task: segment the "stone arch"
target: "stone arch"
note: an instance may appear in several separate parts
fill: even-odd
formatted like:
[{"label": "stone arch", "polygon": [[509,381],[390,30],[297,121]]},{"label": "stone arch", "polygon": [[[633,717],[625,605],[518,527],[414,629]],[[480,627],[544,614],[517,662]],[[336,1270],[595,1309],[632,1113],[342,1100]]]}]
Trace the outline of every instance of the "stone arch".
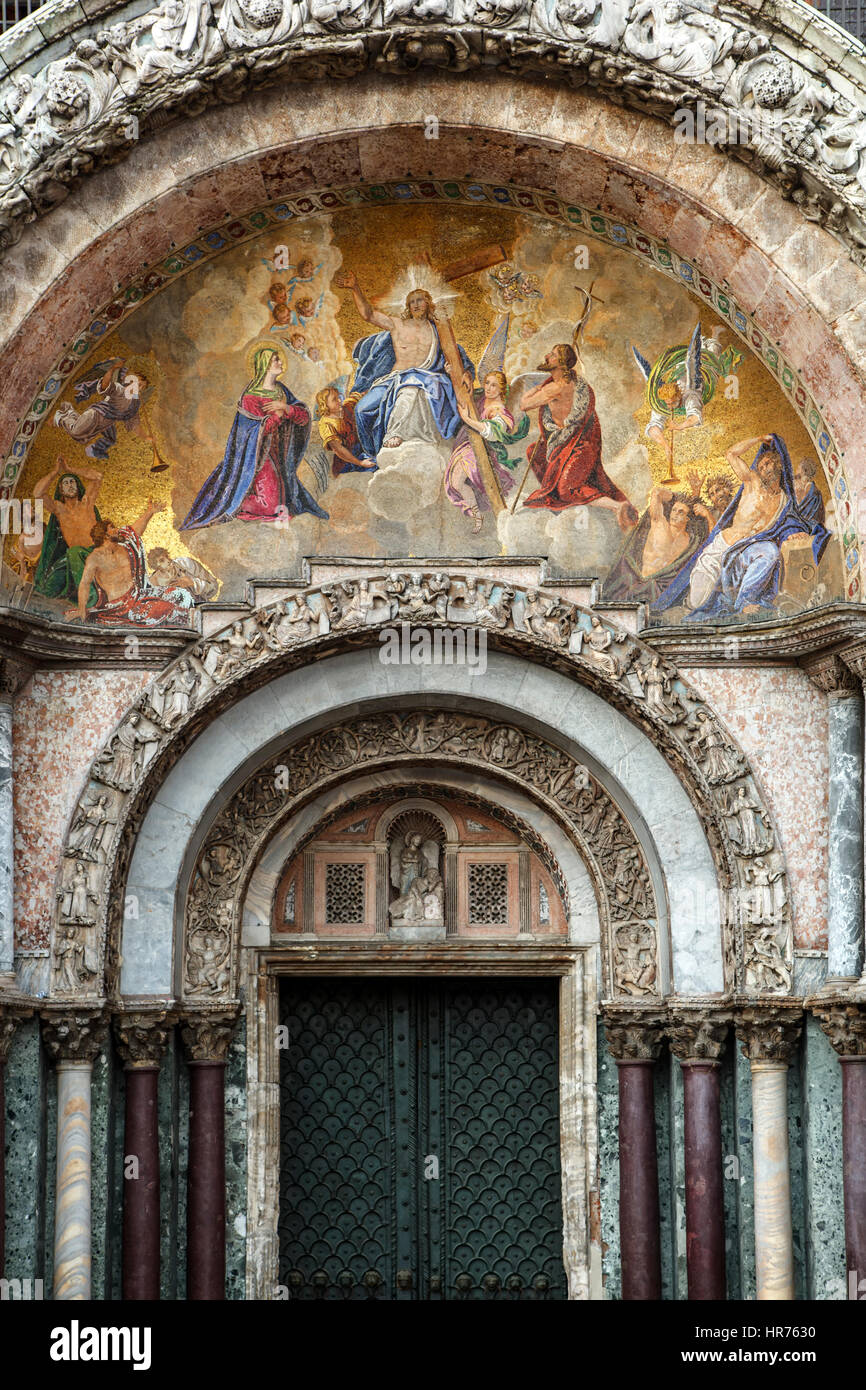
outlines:
[{"label": "stone arch", "polygon": [[[131,860],[138,855],[143,893],[151,895],[150,882],[162,882],[161,848],[149,840],[148,810],[172,773],[193,807],[196,775],[208,786],[221,785],[270,740],[285,738],[286,717],[275,676],[285,681],[312,660],[303,696],[295,682],[295,696],[312,716],[324,707],[351,708],[372,668],[377,633],[392,620],[412,622],[409,600],[380,596],[391,618],[351,633],[330,633],[330,601],[321,588],[308,588],[303,598],[320,616],[318,635],[275,640],[272,621],[284,611],[282,601],[256,611],[202,642],[158,676],[122,720],[92,765],[90,779],[71,818],[60,876],[54,946],[56,991],[102,997],[103,969],[71,971],[66,958],[82,958],[84,937],[96,928],[106,945],[109,989],[116,989],[118,948]],[[506,656],[528,658],[531,673],[540,665],[564,680],[556,697],[568,704],[597,694],[592,717],[628,721],[607,731],[624,750],[616,766],[639,806],[655,773],[644,763],[645,789],[629,764],[629,750],[651,749],[674,775],[666,790],[699,826],[699,855],[717,886],[725,937],[736,953],[724,963],[727,987],[786,993],[791,985],[792,932],[783,854],[759,783],[740,748],[677,670],[624,628],[564,598],[561,586],[541,588],[542,599],[556,597],[563,617],[556,623],[527,618],[527,595],[536,585],[512,586],[484,570],[489,592],[486,611],[499,613],[486,629],[505,682],[527,683],[523,701],[538,704],[541,725],[551,726],[550,691],[540,703],[523,660],[510,669]],[[309,702],[326,653],[353,649],[362,667],[341,691],[335,666],[336,694],[325,686],[318,705]],[[100,850],[86,858],[78,847],[79,827],[93,817],[102,796]],[[436,574],[437,590],[462,599],[466,592],[466,569]],[[191,817],[173,807],[170,815],[186,845],[211,791]],[[74,912],[74,885],[83,868],[92,911]],[[763,878],[775,901],[772,923],[766,920]],[[381,568],[370,567],[369,584],[376,589],[384,583]],[[252,709],[264,725],[249,743]],[[472,687],[464,669],[450,694]],[[736,790],[747,802],[740,817],[731,804]],[[455,621],[470,625],[475,612],[464,609]],[[397,668],[389,686],[398,694],[402,668]],[[625,734],[629,723],[650,737]]]},{"label": "stone arch", "polygon": [[[304,809],[304,820],[295,814],[270,836],[257,858],[242,898],[240,947],[269,945],[275,891],[283,868],[300,849],[334,819],[355,805],[374,806],[376,799],[388,800],[401,788],[424,790],[432,801],[447,794],[490,814],[526,837],[550,872],[568,908],[569,939],[584,944],[602,940],[596,894],[586,865],[554,817],[534,804],[520,789],[485,783],[481,792],[475,786],[476,773],[444,764],[434,767],[411,766],[390,769],[387,785],[382,787],[378,773],[356,774],[318,794]],[[669,942],[661,933],[661,964],[669,978]],[[541,821],[543,817],[543,839],[538,843]]]},{"label": "stone arch", "polygon": [[[603,947],[603,981],[607,995],[656,998],[668,991],[671,973],[665,927],[664,883],[653,883],[645,852],[629,818],[635,813],[623,797],[618,804],[584,764],[555,746],[509,723],[434,706],[402,712],[382,711],[331,724],[286,750],[284,764],[293,793],[284,799],[275,795],[272,758],[249,776],[213,820],[195,859],[186,896],[180,889],[177,914],[182,960],[177,992],[187,1003],[224,1003],[237,993],[244,907],[258,863],[271,841],[296,820],[297,810],[307,808],[303,838],[310,839],[322,822],[309,826],[311,796],[338,792],[345,779],[367,771],[389,779],[393,772],[424,779],[424,791],[404,803],[433,810],[438,775],[469,768],[489,789],[482,801],[494,815],[496,790],[520,793],[527,806],[537,808],[533,821],[511,809],[504,818],[543,860],[567,905],[568,887],[556,857],[546,846],[541,827],[555,827],[575,848],[587,872],[597,908],[598,938]],[[631,932],[638,932],[647,968],[641,979],[633,978],[624,955]],[[339,738],[346,752],[342,768],[319,755],[319,747],[326,739],[331,749]],[[385,829],[405,811],[403,802],[380,817]],[[417,729],[427,729],[425,750],[414,750]],[[420,757],[426,765],[422,774],[417,765]]]}]

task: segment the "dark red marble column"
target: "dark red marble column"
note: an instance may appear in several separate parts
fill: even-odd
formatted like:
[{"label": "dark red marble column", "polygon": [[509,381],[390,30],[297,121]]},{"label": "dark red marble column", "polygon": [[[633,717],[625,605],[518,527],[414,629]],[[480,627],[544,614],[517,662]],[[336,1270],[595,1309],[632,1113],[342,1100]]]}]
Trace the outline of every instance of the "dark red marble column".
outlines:
[{"label": "dark red marble column", "polygon": [[182,1033],[189,1063],[190,1087],[187,1222],[187,1297],[191,1300],[219,1301],[225,1299],[225,1175],[224,1096],[226,1059],[236,1020],[236,1012],[189,1015],[182,1023]]},{"label": "dark red marble column", "polygon": [[157,1099],[159,1071],[158,1066],[128,1068],[126,1075],[124,1158],[125,1170],[132,1156],[137,1161],[137,1177],[124,1174],[122,1279],[124,1300],[157,1300],[160,1294],[160,1204]]},{"label": "dark red marble column", "polygon": [[684,1137],[687,1279],[689,1300],[724,1300],[726,1295],[725,1242],[720,1094],[720,1060],[731,1024],[731,1015],[702,1006],[696,1009],[680,1008],[672,1013],[668,1034],[672,1053],[680,1061],[684,1091]]},{"label": "dark red marble column", "polygon": [[726,1295],[722,1153],[719,1072],[719,1062],[691,1060],[682,1064],[684,1095],[684,1118],[686,1237],[688,1294],[690,1300],[724,1300]]},{"label": "dark red marble column", "polygon": [[190,1300],[220,1300],[225,1298],[225,1227],[224,1062],[190,1062],[190,1088],[187,1241],[187,1295]]},{"label": "dark red marble column", "polygon": [[862,1284],[866,1279],[866,1055],[844,1055],[840,1058],[842,1078],[843,1171],[848,1297],[862,1300],[866,1291]]},{"label": "dark red marble column", "polygon": [[122,1298],[129,1301],[158,1300],[160,1296],[160,1186],[158,1108],[158,1090],[160,1063],[172,1024],[170,1016],[163,1010],[155,1013],[137,1011],[116,1015],[114,1021],[116,1047],[124,1063],[125,1079],[125,1109],[123,1190]]},{"label": "dark red marble column", "polygon": [[661,1299],[661,1281],[658,1178],[654,1109],[653,1059],[617,1059],[619,1086],[620,1237],[622,1270],[622,1299],[628,1301]]},{"label": "dark red marble column", "polygon": [[619,1092],[620,1231],[623,1300],[630,1301],[661,1299],[661,1279],[658,1177],[654,1104],[653,1066],[662,1048],[667,1013],[656,1008],[624,1004],[606,1006],[602,1011],[609,1053],[617,1063]]}]

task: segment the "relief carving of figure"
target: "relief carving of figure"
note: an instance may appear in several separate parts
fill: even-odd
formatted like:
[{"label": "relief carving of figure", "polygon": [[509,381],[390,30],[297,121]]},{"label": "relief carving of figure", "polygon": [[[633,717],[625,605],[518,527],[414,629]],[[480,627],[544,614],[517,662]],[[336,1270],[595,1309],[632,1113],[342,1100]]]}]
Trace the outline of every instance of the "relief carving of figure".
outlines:
[{"label": "relief carving of figure", "polygon": [[619,928],[616,934],[615,960],[614,965],[616,988],[631,995],[644,995],[653,993],[656,979],[655,937],[652,928],[644,923],[633,923]]},{"label": "relief carving of figure", "polygon": [[388,907],[394,925],[428,923],[440,925],[444,922],[444,885],[439,868],[440,846],[436,839],[424,837],[423,830],[409,831],[395,836],[390,845],[390,882],[398,894]]}]

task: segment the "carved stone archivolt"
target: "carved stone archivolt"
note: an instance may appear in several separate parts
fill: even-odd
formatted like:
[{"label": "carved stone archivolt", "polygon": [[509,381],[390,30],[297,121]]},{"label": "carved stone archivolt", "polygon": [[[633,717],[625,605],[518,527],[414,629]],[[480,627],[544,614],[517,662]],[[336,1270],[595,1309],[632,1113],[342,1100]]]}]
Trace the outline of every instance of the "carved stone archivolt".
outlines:
[{"label": "carved stone archivolt", "polygon": [[799,204],[805,217],[825,224],[847,243],[861,265],[866,257],[866,88],[851,68],[837,77],[838,41],[817,15],[804,31],[799,6],[784,3],[761,15],[745,2],[701,8],[643,0],[261,0],[171,0],[112,23],[105,7],[96,29],[82,8],[54,0],[17,27],[0,93],[0,245],[16,241],[24,225],[62,200],[71,185],[96,167],[122,159],[147,130],[181,114],[194,115],[212,103],[236,101],[252,88],[293,79],[353,78],[366,69],[399,74],[427,67],[463,72],[485,66],[587,87],[676,123],[690,110],[716,142],[744,160]]},{"label": "carved stone archivolt", "polygon": [[[128,868],[138,829],[159,784],[198,732],[244,694],[292,668],[342,648],[376,643],[381,628],[394,621],[481,627],[490,645],[557,669],[593,689],[647,732],[684,784],[704,824],[721,889],[726,985],[749,993],[788,993],[791,987],[792,927],[785,865],[766,802],[742,752],[708,706],[671,663],[615,623],[564,599],[559,591],[516,586],[495,577],[424,571],[382,574],[343,582],[343,604],[363,584],[376,605],[364,626],[335,632],[330,586],[308,588],[234,621],[228,628],[202,640],[152,682],[126,714],[96,759],[71,819],[58,886],[53,946],[54,993],[102,996],[106,940],[109,944],[108,977],[114,979]],[[645,940],[635,924],[653,918],[649,893],[615,807],[599,812],[588,774],[565,762],[558,766],[556,790],[550,792],[550,764],[528,756],[528,734],[503,726],[485,731],[484,760],[561,805],[564,796],[575,811],[587,799],[599,821],[593,832],[611,890],[611,914],[620,978],[632,977],[636,994],[653,987]],[[377,744],[380,726],[361,722],[320,735],[304,760],[293,760],[290,787],[293,796],[317,775],[336,774]],[[225,884],[243,872],[239,841],[228,838],[213,844],[206,873]],[[406,730],[411,746],[399,751],[426,756],[438,745],[449,754],[441,712]],[[245,833],[255,837],[284,807],[287,793],[272,782],[254,807]],[[207,974],[195,988],[219,993],[206,934],[224,930],[230,923],[214,918],[200,922],[197,953]],[[275,623],[275,615],[290,616],[303,608],[315,615],[315,623]],[[185,694],[180,711],[172,697],[181,678]],[[546,601],[542,624],[537,622],[539,597]]]},{"label": "carved stone archivolt", "polygon": [[[654,892],[643,852],[627,819],[588,770],[562,750],[513,726],[443,711],[372,714],[334,727],[298,743],[250,777],[218,817],[203,844],[194,871],[185,917],[184,994],[186,998],[231,997],[236,989],[240,922],[244,893],[258,855],[282,823],[312,795],[353,771],[418,761],[476,767],[516,783],[552,806],[577,843],[595,883],[608,948],[606,975],[614,995],[653,996],[658,992],[658,915]],[[412,873],[399,852],[394,862],[403,896],[411,891]],[[433,828],[427,825],[427,838],[418,845],[418,856],[439,854]],[[418,870],[429,878],[429,865]],[[555,874],[564,893],[562,874]]]}]

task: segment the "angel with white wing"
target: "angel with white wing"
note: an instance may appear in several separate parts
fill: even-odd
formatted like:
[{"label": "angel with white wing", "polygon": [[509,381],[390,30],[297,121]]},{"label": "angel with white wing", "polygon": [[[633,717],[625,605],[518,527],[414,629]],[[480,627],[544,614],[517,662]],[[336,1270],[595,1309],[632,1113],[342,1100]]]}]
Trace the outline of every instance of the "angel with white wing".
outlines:
[{"label": "angel with white wing", "polygon": [[509,457],[508,447],[527,437],[530,417],[522,413],[518,424],[508,404],[509,396],[507,379],[501,368],[504,360],[510,315],[506,315],[493,334],[485,350],[478,368],[478,378],[482,388],[473,393],[477,418],[473,417],[463,403],[458,400],[458,409],[463,425],[454,442],[445,476],[445,491],[450,501],[472,520],[472,531],[477,534],[483,526],[482,513],[489,510],[491,505],[469,434],[471,429],[481,435],[494,473],[504,495],[514,487],[512,472],[519,460]]}]

